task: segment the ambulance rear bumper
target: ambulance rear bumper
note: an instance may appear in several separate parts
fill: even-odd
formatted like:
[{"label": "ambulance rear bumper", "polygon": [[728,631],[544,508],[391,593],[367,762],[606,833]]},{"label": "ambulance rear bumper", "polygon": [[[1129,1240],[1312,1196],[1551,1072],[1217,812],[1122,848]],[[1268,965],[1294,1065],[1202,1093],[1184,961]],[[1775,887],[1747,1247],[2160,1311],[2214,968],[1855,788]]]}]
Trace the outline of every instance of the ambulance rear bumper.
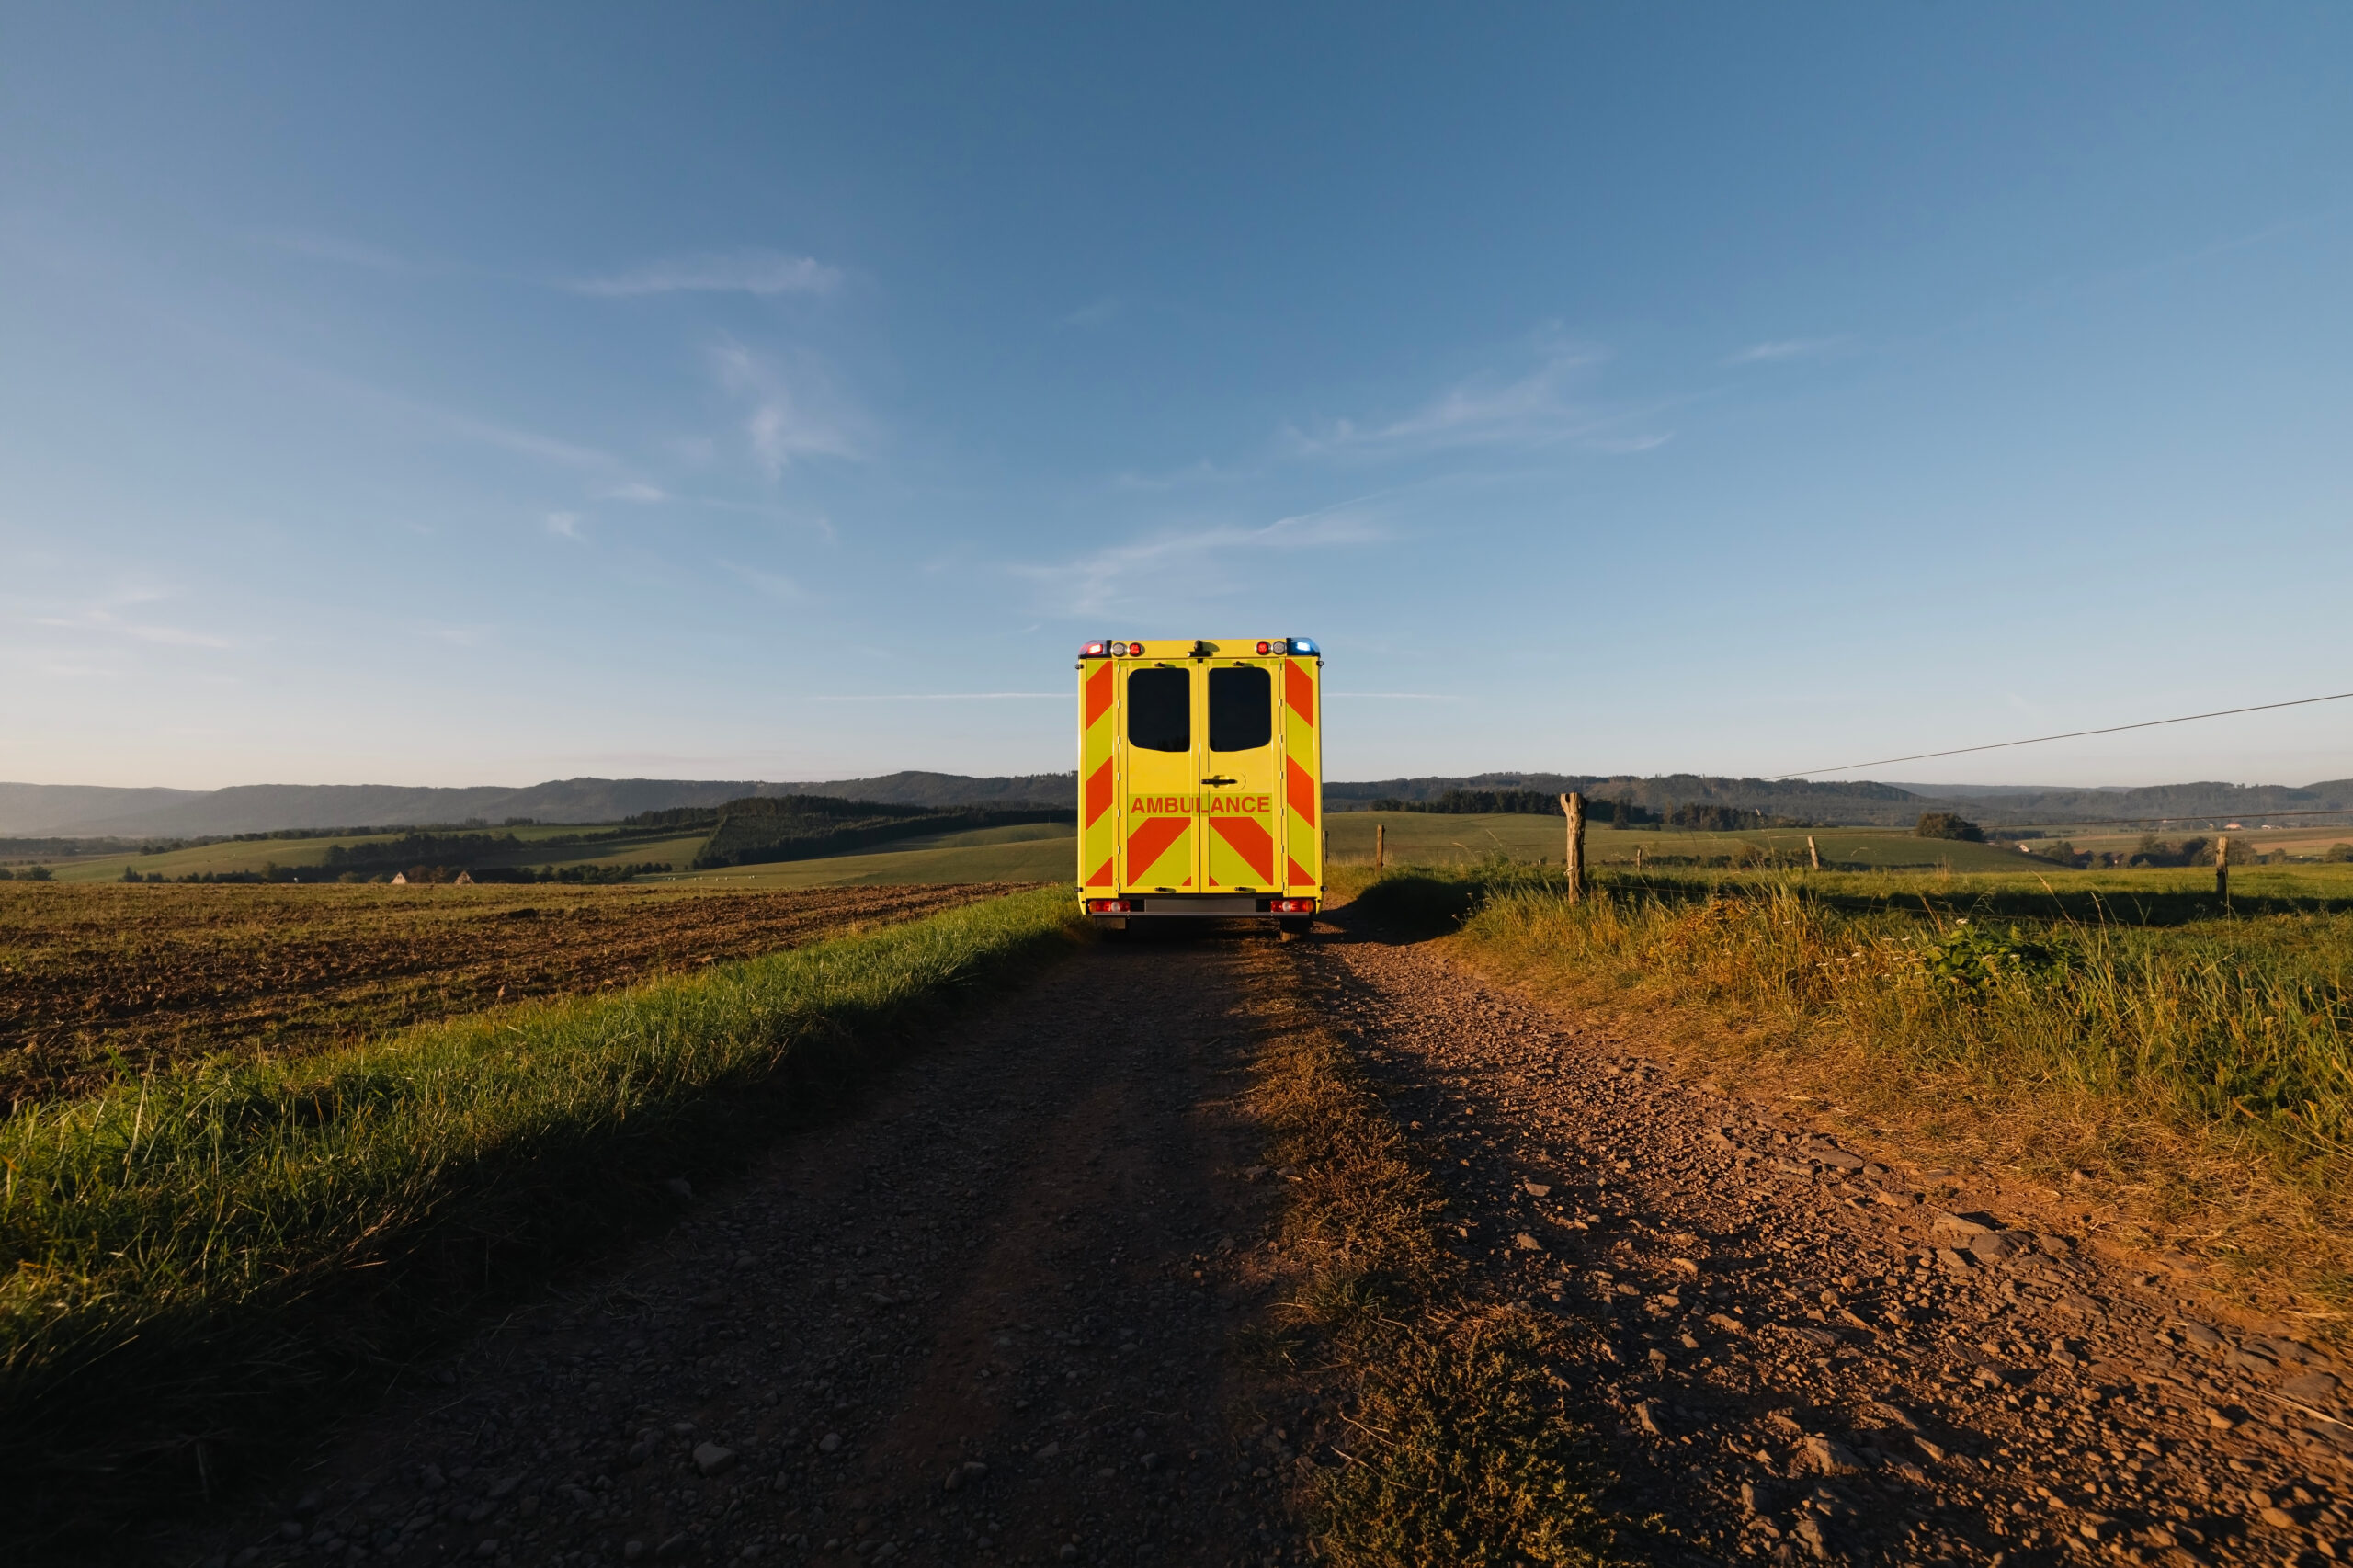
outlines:
[{"label": "ambulance rear bumper", "polygon": [[1168,918],[1267,919],[1298,918],[1314,915],[1320,903],[1315,898],[1269,895],[1162,894],[1131,894],[1114,898],[1089,898],[1084,901],[1087,915],[1101,921]]}]

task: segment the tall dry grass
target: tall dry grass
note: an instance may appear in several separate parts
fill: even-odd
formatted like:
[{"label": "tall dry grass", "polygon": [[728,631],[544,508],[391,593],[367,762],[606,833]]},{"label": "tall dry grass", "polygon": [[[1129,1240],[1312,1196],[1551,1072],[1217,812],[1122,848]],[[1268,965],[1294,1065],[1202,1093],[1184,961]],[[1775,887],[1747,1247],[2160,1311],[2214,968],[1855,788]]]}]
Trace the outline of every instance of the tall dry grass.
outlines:
[{"label": "tall dry grass", "polygon": [[1885,1134],[1917,1161],[2044,1183],[2053,1215],[2094,1199],[2075,1218],[2113,1241],[2170,1255],[2227,1294],[2333,1338],[2353,1319],[2353,915],[2336,899],[2283,883],[2228,912],[2177,873],[2051,882],[2038,877],[1600,874],[1586,899],[1569,904],[1558,876],[1499,862],[1463,870],[1402,869],[1361,887],[1359,907],[1394,930],[1453,937],[1463,959],[1499,979],[1580,1007],[1599,1007],[1657,1045],[1776,1096],[1800,1091],[1828,1104],[1849,1131]]},{"label": "tall dry grass", "polygon": [[2353,1146],[2353,916],[2299,914],[2149,929],[2114,922],[1991,920],[1937,912],[1851,914],[1786,883],[1764,882],[1674,894],[1604,888],[1574,905],[1552,889],[1505,885],[1491,890],[1462,928],[1470,943],[1610,975],[1617,986],[1729,1005],[1783,1022],[1822,1026],[1913,1064],[2002,1088],[2119,1101],[2176,1123],[2228,1134],[2283,1176],[2320,1176]]}]

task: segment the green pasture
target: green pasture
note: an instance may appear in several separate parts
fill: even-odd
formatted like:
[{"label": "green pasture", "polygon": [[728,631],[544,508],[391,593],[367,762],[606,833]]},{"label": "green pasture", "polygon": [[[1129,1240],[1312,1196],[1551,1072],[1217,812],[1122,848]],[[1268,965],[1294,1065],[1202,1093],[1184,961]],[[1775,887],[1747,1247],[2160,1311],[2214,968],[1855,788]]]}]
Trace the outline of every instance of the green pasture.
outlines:
[{"label": "green pasture", "polygon": [[820,858],[642,877],[636,881],[734,890],[783,889],[844,885],[929,884],[993,881],[1071,883],[1075,881],[1075,828],[1067,824],[1029,824],[910,838],[879,848]]},{"label": "green pasture", "polygon": [[[1815,840],[1826,867],[1936,869],[1945,866],[1957,872],[2038,869],[2016,849],[1956,841],[1919,839],[1905,830],[1847,828],[1709,833],[1613,829],[1588,825],[1586,854],[1594,864],[1632,864],[1636,856],[1706,858],[1733,855],[1745,844],[1793,856],[1804,856],[1809,833]],[[1386,826],[1388,859],[1392,863],[1467,864],[1499,856],[1514,862],[1560,865],[1565,851],[1565,819],[1518,814],[1458,815],[1415,812],[1349,812],[1328,815],[1329,853],[1336,864],[1369,863],[1373,855],[1375,824]]]}]

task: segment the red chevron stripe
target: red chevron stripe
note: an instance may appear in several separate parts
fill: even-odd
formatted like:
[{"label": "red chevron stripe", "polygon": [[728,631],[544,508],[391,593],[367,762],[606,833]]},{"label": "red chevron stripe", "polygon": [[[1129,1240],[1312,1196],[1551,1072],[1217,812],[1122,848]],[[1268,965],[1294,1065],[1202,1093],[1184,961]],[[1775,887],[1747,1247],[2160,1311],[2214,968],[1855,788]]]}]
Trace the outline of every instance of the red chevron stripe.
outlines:
[{"label": "red chevron stripe", "polygon": [[1315,723],[1313,680],[1304,665],[1295,661],[1285,661],[1285,693],[1287,705],[1299,713],[1307,723]]},{"label": "red chevron stripe", "polygon": [[1114,666],[1108,662],[1098,665],[1086,680],[1085,687],[1085,712],[1083,729],[1091,729],[1097,721],[1111,705],[1114,693]]},{"label": "red chevron stripe", "polygon": [[1272,881],[1274,847],[1271,835],[1262,824],[1253,818],[1231,815],[1213,815],[1208,819],[1212,829],[1243,857],[1262,883]]},{"label": "red chevron stripe", "polygon": [[1090,828],[1108,808],[1113,800],[1113,757],[1107,757],[1099,767],[1087,778],[1085,789],[1085,824]]},{"label": "red chevron stripe", "polygon": [[1308,826],[1314,827],[1316,799],[1315,780],[1299,763],[1295,757],[1289,761],[1286,775],[1286,793],[1289,806],[1301,816]]},{"label": "red chevron stripe", "polygon": [[1287,864],[1289,875],[1289,886],[1313,885],[1315,880],[1301,867],[1296,860],[1287,858]]},{"label": "red chevron stripe", "polygon": [[1107,858],[1106,861],[1086,881],[1088,887],[1105,887],[1116,885],[1113,858]]},{"label": "red chevron stripe", "polygon": [[1163,856],[1173,844],[1183,836],[1190,823],[1190,818],[1177,816],[1148,818],[1130,837],[1128,845],[1128,882],[1133,884],[1142,881],[1146,873]]}]

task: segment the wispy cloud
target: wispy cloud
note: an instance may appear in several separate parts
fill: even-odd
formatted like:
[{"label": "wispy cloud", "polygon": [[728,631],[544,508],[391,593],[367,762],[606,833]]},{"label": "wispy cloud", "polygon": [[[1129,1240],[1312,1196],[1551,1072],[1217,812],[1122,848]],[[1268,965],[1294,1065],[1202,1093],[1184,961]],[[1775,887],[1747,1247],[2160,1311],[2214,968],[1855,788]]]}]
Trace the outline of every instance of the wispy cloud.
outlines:
[{"label": "wispy cloud", "polygon": [[566,286],[575,292],[595,297],[621,298],[683,292],[744,293],[757,296],[829,293],[841,283],[841,270],[811,258],[762,249],[684,256],[658,261],[635,270],[601,278],[574,280]]},{"label": "wispy cloud", "polygon": [[1386,536],[1372,517],[1347,504],[1321,512],[1283,518],[1256,529],[1227,526],[1174,531],[1098,551],[1065,564],[1016,566],[1015,573],[1054,592],[1064,613],[1082,616],[1101,615],[1121,608],[1140,581],[1151,581],[1154,601],[1165,606],[1173,597],[1223,595],[1250,581],[1256,568],[1237,565],[1240,560],[1263,554],[1357,547],[1376,543]]},{"label": "wispy cloud", "polygon": [[567,511],[556,511],[546,514],[544,521],[548,533],[568,540],[578,540],[582,538],[579,528],[581,518],[579,514]]},{"label": "wispy cloud", "polygon": [[631,482],[600,492],[599,498],[636,503],[658,503],[669,499],[667,493],[652,484],[641,482]]},{"label": "wispy cloud", "polygon": [[813,455],[854,460],[865,454],[863,422],[833,388],[828,379],[808,360],[796,363],[790,371],[775,358],[756,354],[740,344],[727,343],[713,352],[713,360],[721,384],[750,404],[743,427],[753,460],[773,482],[794,461]]},{"label": "wispy cloud", "polygon": [[718,564],[756,591],[768,597],[789,603],[802,603],[808,597],[796,581],[784,574],[722,559]]},{"label": "wispy cloud", "polygon": [[1799,338],[1762,341],[1749,346],[1727,357],[1722,363],[1730,366],[1760,363],[1813,357],[1830,352],[1845,345],[1849,339],[1841,335],[1817,338]]},{"label": "wispy cloud", "polygon": [[1665,443],[1667,435],[1629,428],[1645,422],[1655,411],[1607,406],[1586,390],[1605,354],[1590,346],[1547,342],[1533,368],[1518,375],[1481,374],[1460,381],[1404,415],[1383,420],[1333,419],[1307,428],[1289,427],[1282,434],[1283,445],[1293,457],[1368,460],[1411,457],[1466,449],[1528,449],[1570,445],[1604,452],[1639,451]]},{"label": "wispy cloud", "polygon": [[176,597],[172,591],[150,587],[123,588],[97,602],[28,618],[32,625],[107,640],[182,649],[227,649],[239,645],[233,638],[156,620],[136,608]]},{"label": "wispy cloud", "polygon": [[1084,329],[1094,329],[1107,324],[1122,313],[1124,307],[1122,301],[1113,297],[1106,297],[1076,309],[1061,318],[1061,325]]}]

